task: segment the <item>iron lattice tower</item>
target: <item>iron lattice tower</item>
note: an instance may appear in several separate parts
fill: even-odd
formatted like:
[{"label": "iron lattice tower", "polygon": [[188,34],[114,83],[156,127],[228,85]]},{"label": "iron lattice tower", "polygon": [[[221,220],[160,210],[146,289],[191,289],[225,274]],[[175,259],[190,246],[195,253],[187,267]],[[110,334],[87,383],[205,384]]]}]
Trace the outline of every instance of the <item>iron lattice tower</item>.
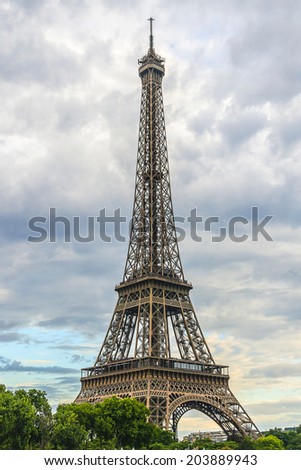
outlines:
[{"label": "iron lattice tower", "polygon": [[258,429],[230,390],[228,367],[215,364],[198,322],[189,294],[193,286],[185,280],[179,253],[172,204],[162,90],[162,80],[165,72],[163,59],[154,50],[151,17],[150,22],[150,41],[148,53],[138,61],[142,88],[135,193],[129,245],[123,280],[115,289],[118,294],[117,304],[105,338],[94,366],[82,370],[81,390],[75,402],[97,402],[111,396],[133,397],[145,403],[150,411],[150,420],[163,428],[176,431],[178,422],[184,413],[192,409],[199,410],[211,418],[232,438],[237,439],[247,435],[255,437],[259,435]]}]

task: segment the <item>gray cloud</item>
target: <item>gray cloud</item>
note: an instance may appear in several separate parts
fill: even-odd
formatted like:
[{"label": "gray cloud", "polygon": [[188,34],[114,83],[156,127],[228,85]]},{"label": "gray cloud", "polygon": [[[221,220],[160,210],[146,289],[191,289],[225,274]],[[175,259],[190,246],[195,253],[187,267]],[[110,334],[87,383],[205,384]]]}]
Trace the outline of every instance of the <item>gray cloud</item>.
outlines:
[{"label": "gray cloud", "polygon": [[[75,355],[72,355],[71,360],[72,363],[82,363],[86,362],[86,357],[82,355],[77,354],[73,354]],[[91,362],[92,364],[92,361]]]},{"label": "gray cloud", "polygon": [[239,144],[252,137],[258,132],[263,129],[266,123],[266,118],[261,112],[257,112],[253,110],[246,109],[238,110],[233,109],[230,107],[225,113],[225,115],[219,125],[221,131],[224,139],[233,145]]},{"label": "gray cloud", "polygon": [[286,377],[301,377],[301,364],[283,364],[270,364],[267,366],[254,368],[249,371],[249,375],[252,377],[263,377],[267,378],[269,377],[273,378]]},{"label": "gray cloud", "polygon": [[300,32],[297,26],[297,17],[300,12],[300,5],[294,1],[285,5],[279,1],[267,15],[266,5],[262,4],[259,9],[253,10],[247,22],[246,27],[243,32],[230,40],[232,61],[236,66],[234,71],[237,75],[235,82],[239,96],[249,101],[278,100],[286,100],[297,94],[300,86],[300,78],[293,72],[300,64],[300,58],[294,45],[300,41]]},{"label": "gray cloud", "polygon": [[32,366],[24,365],[19,361],[13,361],[0,368],[0,372],[34,372],[38,374],[56,374],[61,373],[59,374],[67,373],[73,374],[78,371],[76,369],[66,368],[58,366]]},{"label": "gray cloud", "polygon": [[6,81],[31,84],[38,83],[46,83],[50,86],[63,86],[71,81],[78,80],[83,71],[80,66],[78,58],[67,48],[63,46],[59,47],[48,42],[45,37],[41,28],[30,28],[27,24],[23,22],[23,18],[12,13],[3,18],[2,24],[7,25],[6,29],[1,29],[1,41],[2,47],[0,50],[1,78]]},{"label": "gray cloud", "polygon": [[0,363],[4,364],[8,364],[9,362],[9,360],[4,357],[0,356]]},{"label": "gray cloud", "polygon": [[300,400],[296,399],[288,400],[284,399],[280,401],[263,402],[255,405],[252,405],[252,409],[254,413],[261,414],[274,415],[276,416],[282,413],[287,413],[291,415],[293,413],[297,413],[297,419],[301,419],[301,413],[299,412],[300,406]]},{"label": "gray cloud", "polygon": [[19,8],[30,14],[31,14],[38,11],[42,6],[43,4],[38,0],[10,0],[10,4],[13,5],[14,5]]},{"label": "gray cloud", "polygon": [[2,343],[9,342],[7,343],[13,342],[17,342],[23,344],[28,344],[30,343],[30,339],[29,336],[11,332],[12,333],[5,333],[0,334],[0,342],[4,342]]}]

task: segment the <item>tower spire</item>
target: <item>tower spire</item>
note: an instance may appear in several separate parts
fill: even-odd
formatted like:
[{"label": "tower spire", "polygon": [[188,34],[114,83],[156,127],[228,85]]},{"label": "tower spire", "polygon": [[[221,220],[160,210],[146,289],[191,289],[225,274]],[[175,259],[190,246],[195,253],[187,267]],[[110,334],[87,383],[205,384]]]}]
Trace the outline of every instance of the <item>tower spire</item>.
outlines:
[{"label": "tower spire", "polygon": [[151,17],[147,20],[150,21],[150,35],[149,39],[150,45],[150,50],[153,51],[154,49],[153,33],[153,29],[152,24],[154,20],[155,19]]}]

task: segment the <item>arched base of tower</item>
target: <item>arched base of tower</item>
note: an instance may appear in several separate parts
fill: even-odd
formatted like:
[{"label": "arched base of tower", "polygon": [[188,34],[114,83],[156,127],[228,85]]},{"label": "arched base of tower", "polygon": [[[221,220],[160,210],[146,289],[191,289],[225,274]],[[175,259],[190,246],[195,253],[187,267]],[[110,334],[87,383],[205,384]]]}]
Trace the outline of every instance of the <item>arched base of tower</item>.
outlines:
[{"label": "arched base of tower", "polygon": [[114,363],[98,368],[83,369],[82,389],[75,402],[98,402],[112,396],[135,398],[145,403],[150,411],[150,421],[164,429],[176,432],[179,420],[188,411],[194,409],[199,410],[216,422],[227,435],[229,439],[239,440],[246,436],[257,438],[260,432],[230,390],[228,385],[229,377],[227,367],[197,363],[175,359],[159,359],[150,357],[141,359],[131,359]]}]

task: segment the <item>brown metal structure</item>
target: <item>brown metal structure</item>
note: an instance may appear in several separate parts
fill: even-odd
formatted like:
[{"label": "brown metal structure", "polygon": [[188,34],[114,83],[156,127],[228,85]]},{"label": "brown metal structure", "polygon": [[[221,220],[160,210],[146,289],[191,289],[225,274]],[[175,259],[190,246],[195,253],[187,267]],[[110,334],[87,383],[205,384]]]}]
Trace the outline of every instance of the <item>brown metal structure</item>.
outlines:
[{"label": "brown metal structure", "polygon": [[81,390],[75,402],[98,402],[109,396],[133,397],[145,403],[150,411],[150,420],[163,428],[176,431],[179,420],[186,411],[193,409],[199,410],[211,418],[232,438],[260,435],[258,429],[230,390],[228,367],[216,365],[201,330],[189,295],[192,285],[185,280],[179,253],[172,204],[162,92],[162,80],[165,72],[164,61],[154,50],[151,17],[150,22],[150,44],[148,52],[139,62],[139,74],[142,84],[141,108],[134,206],[129,245],[123,280],[115,289],[118,294],[117,304],[105,338],[94,366],[82,370]]}]

